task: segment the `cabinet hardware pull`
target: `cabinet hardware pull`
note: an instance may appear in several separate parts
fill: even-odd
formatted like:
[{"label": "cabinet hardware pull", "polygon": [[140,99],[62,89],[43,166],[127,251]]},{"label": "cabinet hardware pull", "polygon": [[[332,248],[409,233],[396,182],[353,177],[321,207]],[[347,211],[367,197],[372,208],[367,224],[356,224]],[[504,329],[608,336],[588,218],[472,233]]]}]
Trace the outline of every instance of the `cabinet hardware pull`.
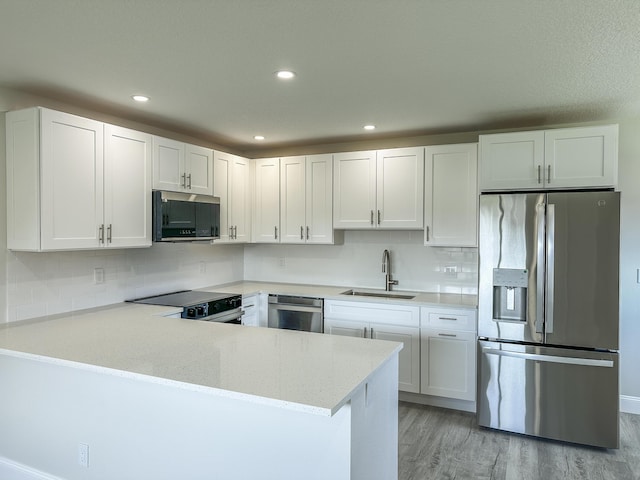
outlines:
[{"label": "cabinet hardware pull", "polygon": [[181,175],[182,180],[181,185],[184,188],[186,188],[186,173],[185,173]]},{"label": "cabinet hardware pull", "polygon": [[371,326],[370,331],[370,336],[369,338],[373,339],[374,337],[374,330]]},{"label": "cabinet hardware pull", "polygon": [[441,320],[457,321],[458,320],[457,318],[449,317],[437,317]]},{"label": "cabinet hardware pull", "polygon": [[304,230],[303,226],[300,226],[300,239],[303,240],[304,240]]},{"label": "cabinet hardware pull", "polygon": [[377,210],[377,222],[379,226],[381,223],[381,214],[380,210]]},{"label": "cabinet hardware pull", "polygon": [[192,188],[192,179],[191,181],[192,175],[190,174],[187,176],[188,180],[188,184],[187,188],[190,189]]},{"label": "cabinet hardware pull", "polygon": [[233,226],[229,226],[229,239],[232,240],[233,238]]},{"label": "cabinet hardware pull", "polygon": [[551,165],[548,165],[547,169],[548,173],[547,178],[547,183],[551,183]]},{"label": "cabinet hardware pull", "polygon": [[310,233],[309,226],[307,226],[306,229],[306,239],[309,240]]},{"label": "cabinet hardware pull", "polygon": [[429,231],[429,226],[426,226],[426,239],[427,243],[430,239],[429,236],[430,238]]},{"label": "cabinet hardware pull", "polygon": [[538,165],[537,168],[537,183],[540,184],[541,182],[541,165]]},{"label": "cabinet hardware pull", "polygon": [[367,334],[367,332],[368,328],[366,327],[364,327],[364,337],[362,338],[369,338]]},{"label": "cabinet hardware pull", "polygon": [[274,226],[274,239],[278,239],[278,227],[276,226]]},{"label": "cabinet hardware pull", "polygon": [[450,334],[440,333],[437,335],[444,337],[456,337],[458,336],[454,334]]},{"label": "cabinet hardware pull", "polygon": [[107,228],[107,243],[112,243],[112,224],[108,224],[110,225]]},{"label": "cabinet hardware pull", "polygon": [[237,239],[237,225],[233,227],[234,235],[234,237],[232,238]]},{"label": "cabinet hardware pull", "polygon": [[104,243],[104,224],[101,224],[99,227],[99,233],[98,237],[99,243],[105,244]]},{"label": "cabinet hardware pull", "polygon": [[372,209],[370,212],[371,216],[370,214],[370,224],[373,225],[374,223],[374,213]]}]

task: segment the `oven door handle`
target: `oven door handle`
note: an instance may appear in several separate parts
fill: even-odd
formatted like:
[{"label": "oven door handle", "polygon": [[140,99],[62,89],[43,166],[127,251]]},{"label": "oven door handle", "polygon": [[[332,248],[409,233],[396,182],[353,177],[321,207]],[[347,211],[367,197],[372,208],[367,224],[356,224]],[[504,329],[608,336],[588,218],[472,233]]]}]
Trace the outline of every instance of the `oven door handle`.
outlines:
[{"label": "oven door handle", "polygon": [[197,320],[216,322],[223,323],[230,322],[228,321],[239,319],[243,316],[244,312],[241,308],[237,308],[232,310],[212,315],[198,319]]}]

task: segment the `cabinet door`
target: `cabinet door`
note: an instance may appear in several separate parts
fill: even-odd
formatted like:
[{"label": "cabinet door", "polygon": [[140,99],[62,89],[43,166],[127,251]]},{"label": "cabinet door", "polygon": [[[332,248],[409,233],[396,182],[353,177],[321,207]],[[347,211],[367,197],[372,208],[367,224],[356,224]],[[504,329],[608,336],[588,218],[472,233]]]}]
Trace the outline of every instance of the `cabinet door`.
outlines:
[{"label": "cabinet door", "polygon": [[543,187],[544,167],[544,131],[530,131],[499,134],[480,135],[480,191],[522,189],[538,189]]},{"label": "cabinet door", "polygon": [[144,247],[151,246],[151,184],[152,180],[151,165],[151,151],[152,137],[148,134],[111,125],[105,125],[104,207],[106,247]]},{"label": "cabinet door", "polygon": [[367,229],[374,228],[374,216],[376,208],[376,151],[371,151],[334,154],[334,210],[333,221],[334,228],[341,229]]},{"label": "cabinet door", "polygon": [[254,241],[257,243],[278,243],[280,240],[280,193],[279,189],[280,179],[279,158],[272,158],[270,159],[260,159],[255,161],[255,189],[254,216],[255,220],[254,225]]},{"label": "cabinet door", "polygon": [[186,181],[185,164],[185,144],[174,140],[153,136],[153,189],[182,192]]},{"label": "cabinet door", "polygon": [[366,332],[367,323],[363,322],[354,321],[336,320],[328,318],[324,318],[324,333],[326,334],[347,336],[354,337],[365,338],[367,331]]},{"label": "cabinet door", "polygon": [[234,157],[232,164],[232,171],[230,187],[230,220],[233,227],[233,240],[236,242],[249,242],[251,229],[250,200],[250,162],[246,158],[238,157]]},{"label": "cabinet door", "polygon": [[306,158],[302,156],[280,158],[280,198],[281,220],[281,242],[292,243],[305,243],[306,224],[305,211],[305,190]]},{"label": "cabinet door", "polygon": [[242,318],[242,325],[249,326],[259,326],[259,304],[258,299],[259,295],[257,293],[256,295],[242,296],[242,308],[244,312]]},{"label": "cabinet door", "polygon": [[426,148],[425,175],[425,245],[436,246],[477,246],[478,197],[477,184],[477,144],[446,145]]},{"label": "cabinet door", "polygon": [[190,193],[208,195],[213,195],[213,151],[208,148],[186,144],[185,149],[186,190]]},{"label": "cabinet door", "polygon": [[223,152],[214,151],[214,190],[214,196],[220,197],[220,239],[215,241],[215,243],[221,243],[230,241],[232,236],[232,231],[230,223],[230,216],[232,195],[230,194],[231,180],[231,174],[233,166],[234,156]]},{"label": "cabinet door", "polygon": [[476,335],[472,332],[464,332],[449,330],[423,329],[421,340],[421,393],[426,394],[471,401],[475,401],[476,361]]},{"label": "cabinet door", "polygon": [[41,113],[41,218],[41,245],[43,250],[95,248],[101,245],[100,227],[103,223],[103,161],[104,157],[103,132],[103,123],[59,112],[43,109]]},{"label": "cabinet door", "polygon": [[371,323],[370,329],[370,334],[371,338],[398,342],[403,343],[404,347],[399,354],[399,389],[407,392],[420,393],[420,328]]},{"label": "cabinet door", "polygon": [[424,147],[384,150],[377,152],[377,177],[375,223],[379,228],[398,229],[422,229],[424,220],[423,216],[424,200]]},{"label": "cabinet door", "polygon": [[617,125],[558,129],[545,131],[545,180],[547,188],[613,187],[617,185],[617,145],[618,129]]},{"label": "cabinet door", "polygon": [[324,244],[330,244],[334,243],[333,224],[333,157],[330,153],[325,155],[318,155],[308,156],[306,160],[306,221],[305,238],[307,243]]}]

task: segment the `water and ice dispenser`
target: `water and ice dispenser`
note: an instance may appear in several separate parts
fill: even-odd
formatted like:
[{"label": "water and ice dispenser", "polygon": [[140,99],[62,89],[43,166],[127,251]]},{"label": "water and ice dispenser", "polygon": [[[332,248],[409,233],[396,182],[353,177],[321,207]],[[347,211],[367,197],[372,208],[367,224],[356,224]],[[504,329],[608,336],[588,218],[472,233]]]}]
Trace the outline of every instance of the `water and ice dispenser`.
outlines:
[{"label": "water and ice dispenser", "polygon": [[528,270],[518,269],[513,269],[495,268],[493,271],[493,319],[496,321],[513,321],[526,322],[528,275]]}]

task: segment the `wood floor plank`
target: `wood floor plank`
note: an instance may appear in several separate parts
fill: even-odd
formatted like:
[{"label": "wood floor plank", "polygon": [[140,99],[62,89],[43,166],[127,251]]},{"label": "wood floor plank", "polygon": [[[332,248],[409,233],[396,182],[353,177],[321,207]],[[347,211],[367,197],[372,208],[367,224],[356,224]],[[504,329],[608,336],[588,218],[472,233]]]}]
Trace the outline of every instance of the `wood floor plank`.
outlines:
[{"label": "wood floor plank", "polygon": [[477,427],[475,414],[401,402],[399,409],[399,480],[581,480],[640,480],[640,415],[621,414],[621,446],[619,450],[609,450],[541,439]]}]

